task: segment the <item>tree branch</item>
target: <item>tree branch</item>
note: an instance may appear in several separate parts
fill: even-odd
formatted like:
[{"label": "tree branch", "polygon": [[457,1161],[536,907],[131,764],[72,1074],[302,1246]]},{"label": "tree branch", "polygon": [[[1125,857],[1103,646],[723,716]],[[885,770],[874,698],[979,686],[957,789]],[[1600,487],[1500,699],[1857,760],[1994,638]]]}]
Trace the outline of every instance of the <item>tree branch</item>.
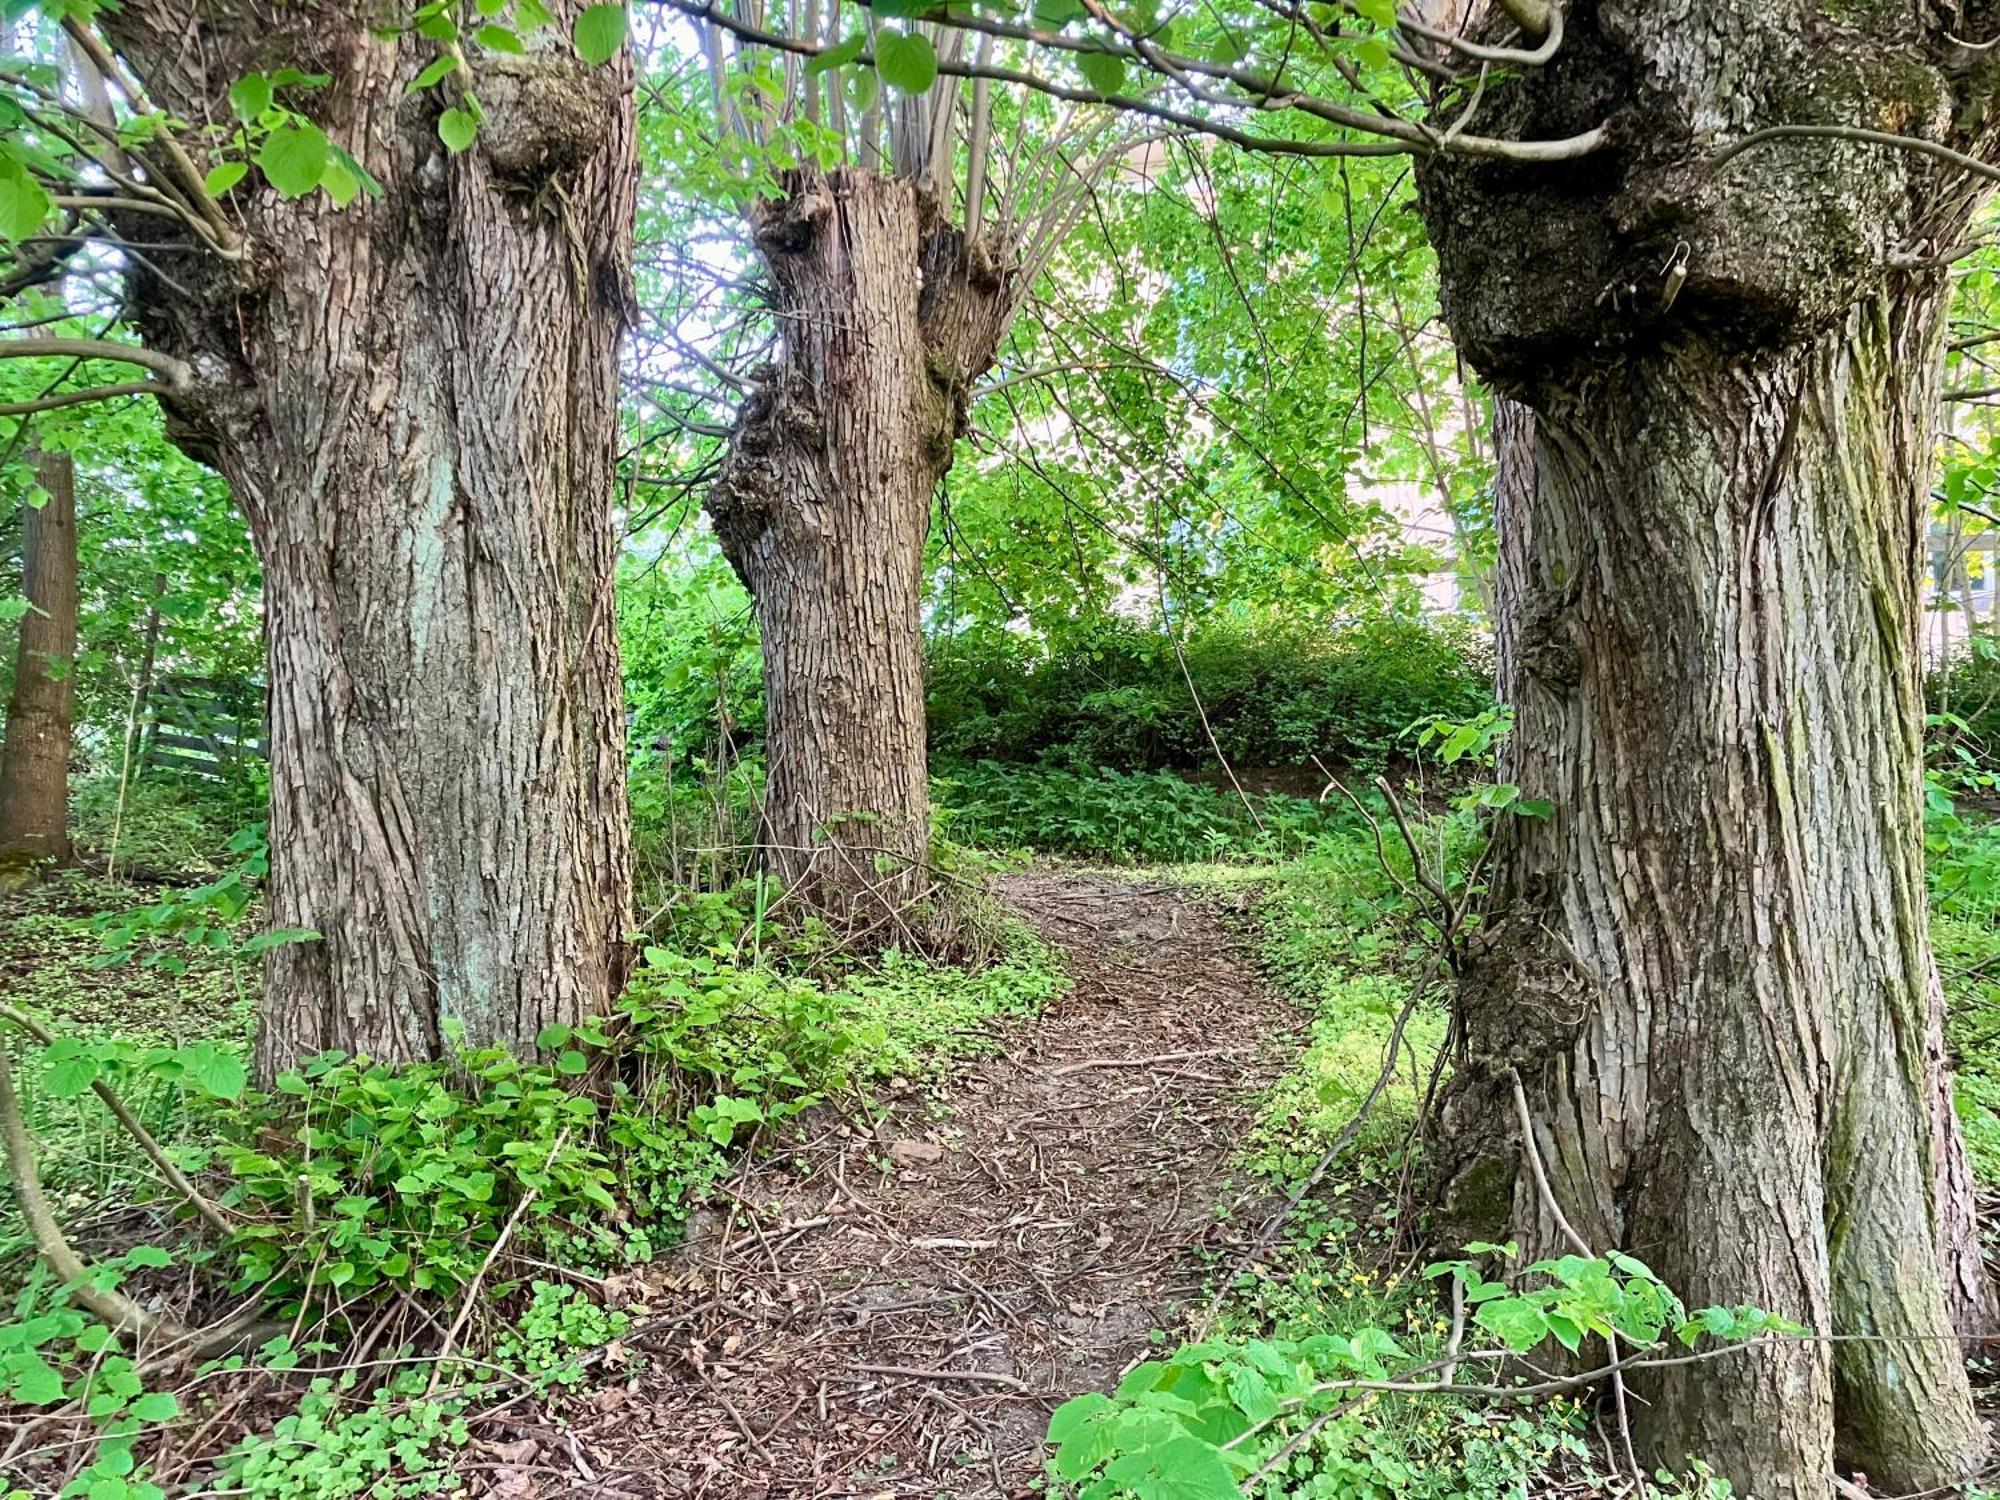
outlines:
[{"label": "tree branch", "polygon": [[1738,155],[1756,146],[1783,140],[1826,139],[1892,147],[1931,157],[1989,181],[2000,182],[2000,169],[1935,141],[1892,133],[1839,125],[1781,125],[1755,131],[1734,142],[1714,155],[1708,162],[1708,171],[1718,172]]},{"label": "tree branch", "polygon": [[167,385],[178,391],[192,386],[193,369],[182,360],[139,345],[100,339],[55,337],[0,340],[0,358],[65,357],[79,359],[98,359],[128,363],[144,367],[163,377]]}]

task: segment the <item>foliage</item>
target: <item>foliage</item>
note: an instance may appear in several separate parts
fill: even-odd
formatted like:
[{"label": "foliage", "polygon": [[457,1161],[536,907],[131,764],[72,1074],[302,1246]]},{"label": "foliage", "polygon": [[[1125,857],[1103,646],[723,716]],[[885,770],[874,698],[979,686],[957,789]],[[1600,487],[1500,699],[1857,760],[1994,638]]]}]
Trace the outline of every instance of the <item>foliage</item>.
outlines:
[{"label": "foliage", "polygon": [[1336,628],[1219,624],[1205,627],[1185,642],[1180,656],[1163,632],[1128,622],[1108,621],[1043,653],[1032,643],[999,631],[940,642],[932,652],[929,693],[933,745],[944,756],[1024,762],[1057,753],[1074,763],[1123,770],[1213,767],[1210,731],[1225,760],[1238,767],[1293,766],[1317,757],[1330,763],[1375,767],[1417,751],[1411,727],[1429,718],[1467,719],[1490,705],[1489,673],[1472,635],[1461,627],[1383,616]]},{"label": "foliage", "polygon": [[[1670,1336],[1688,1349],[1707,1338],[1745,1340],[1804,1331],[1754,1309],[1708,1308],[1692,1316],[1640,1261],[1615,1253],[1608,1257],[1565,1256],[1527,1266],[1516,1283],[1487,1279],[1470,1259],[1438,1263],[1427,1273],[1459,1281],[1475,1325],[1489,1336],[1477,1352],[1407,1348],[1385,1329],[1375,1326],[1296,1339],[1208,1340],[1184,1346],[1167,1359],[1141,1363],[1108,1395],[1089,1392],[1058,1408],[1049,1426],[1054,1472],[1084,1500],[1233,1500],[1247,1483],[1261,1495],[1382,1496],[1440,1493],[1423,1487],[1418,1470],[1364,1437],[1366,1422],[1351,1422],[1347,1436],[1363,1440],[1327,1453],[1295,1452],[1292,1440],[1310,1432],[1331,1448],[1343,1435],[1312,1424],[1357,1413],[1371,1391],[1423,1399],[1424,1372],[1455,1355],[1480,1370],[1497,1363],[1489,1347],[1525,1355],[1549,1337],[1575,1351],[1587,1336],[1619,1335],[1629,1356],[1667,1350]],[[1473,1254],[1508,1256],[1512,1247],[1473,1246]]]},{"label": "foliage", "polygon": [[245,827],[264,820],[266,793],[260,783],[234,784],[163,772],[135,776],[127,783],[122,809],[115,770],[78,779],[72,789],[73,838],[80,857],[98,863],[109,861],[115,826],[118,870],[159,881],[199,880],[218,874],[231,863],[229,841]]},{"label": "foliage", "polygon": [[1234,791],[1192,782],[1172,773],[1006,766],[988,761],[945,769],[934,784],[942,827],[952,838],[980,848],[1017,849],[1122,862],[1181,862],[1296,851],[1335,820],[1318,805],[1292,796],[1261,796],[1255,799],[1262,830]]},{"label": "foliage", "polygon": [[227,1492],[263,1500],[344,1500],[362,1494],[378,1500],[452,1493],[457,1487],[451,1462],[470,1437],[457,1400],[428,1396],[429,1369],[418,1367],[377,1386],[370,1395],[355,1399],[356,1373],[313,1379],[295,1411],[279,1419],[270,1434],[247,1438],[222,1459]]},{"label": "foliage", "polygon": [[[162,1500],[163,1491],[147,1479],[134,1450],[145,1427],[173,1420],[180,1413],[179,1399],[170,1391],[154,1388],[122,1337],[70,1303],[70,1289],[55,1286],[39,1264],[30,1271],[6,1321],[0,1321],[0,1396],[23,1407],[47,1409],[74,1403],[91,1422],[94,1451],[61,1493],[96,1500]],[[174,1257],[157,1247],[142,1244],[92,1269],[100,1287],[116,1287],[134,1273],[171,1266]]]},{"label": "foliage", "polygon": [[235,1238],[238,1285],[297,1295],[332,1291],[349,1300],[390,1290],[450,1296],[467,1286],[514,1222],[512,1246],[569,1264],[616,1264],[664,1244],[743,1139],[873,1078],[918,1076],[979,1045],[982,1025],[996,1015],[1031,1010],[1061,986],[1041,947],[1017,935],[1002,961],[972,973],[895,957],[833,989],[736,956],[732,945],[703,954],[651,946],[611,1019],[542,1032],[543,1057],[524,1061],[500,1049],[461,1051],[452,1061],[395,1067],[329,1054],[279,1078],[274,1096],[246,1097],[216,1158],[235,1181],[224,1202],[251,1216]]}]

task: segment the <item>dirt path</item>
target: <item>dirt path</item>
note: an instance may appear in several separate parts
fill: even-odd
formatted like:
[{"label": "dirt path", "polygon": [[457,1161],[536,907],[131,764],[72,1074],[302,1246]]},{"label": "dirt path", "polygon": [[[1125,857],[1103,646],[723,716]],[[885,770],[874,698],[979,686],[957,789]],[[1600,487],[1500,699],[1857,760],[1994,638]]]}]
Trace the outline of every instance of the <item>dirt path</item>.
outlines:
[{"label": "dirt path", "polygon": [[1276,1072],[1292,1013],[1271,997],[1213,911],[1183,891],[1100,876],[1039,873],[1008,878],[999,893],[1067,956],[1075,991],[1006,1039],[1006,1054],[968,1066],[932,1099],[914,1098],[872,1136],[835,1133],[758,1164],[729,1186],[738,1207],[700,1226],[678,1262],[679,1287],[659,1301],[692,1306],[679,1323],[641,1342],[654,1364],[626,1384],[567,1402],[568,1436],[532,1421],[482,1427],[496,1493],[516,1496],[927,1497],[980,1500],[1029,1494],[1049,1410],[1070,1395],[1112,1383],[1203,1282],[1197,1249],[1217,1235],[1216,1207],[1255,1091]]}]

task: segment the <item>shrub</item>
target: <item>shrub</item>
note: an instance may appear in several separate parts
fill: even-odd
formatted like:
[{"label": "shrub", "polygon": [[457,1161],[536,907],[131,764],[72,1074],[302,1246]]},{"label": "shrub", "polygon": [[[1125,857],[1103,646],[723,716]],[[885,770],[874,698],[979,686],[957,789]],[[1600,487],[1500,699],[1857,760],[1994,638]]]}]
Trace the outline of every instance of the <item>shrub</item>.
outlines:
[{"label": "shrub", "polygon": [[[1125,771],[1214,767],[1217,749],[1238,766],[1290,766],[1313,758],[1374,768],[1414,750],[1407,737],[1411,725],[1428,718],[1469,719],[1491,704],[1489,673],[1483,651],[1468,629],[1452,624],[1383,616],[1336,629],[1216,624],[1193,635],[1178,658],[1167,636],[1134,622],[1109,621],[1045,656],[1019,637],[997,633],[938,643],[931,652],[928,693],[933,751],[947,758],[1029,761],[1049,755]],[[1208,719],[1206,730],[1188,689],[1191,678]]]},{"label": "shrub", "polygon": [[947,769],[933,781],[942,825],[951,839],[980,848],[1015,849],[1130,863],[1185,862],[1231,857],[1274,857],[1298,852],[1338,822],[1338,816],[1307,800],[1277,795],[1255,798],[1261,830],[1235,792],[1195,783],[1167,771],[1070,770],[1053,764],[1026,768],[985,761]]}]

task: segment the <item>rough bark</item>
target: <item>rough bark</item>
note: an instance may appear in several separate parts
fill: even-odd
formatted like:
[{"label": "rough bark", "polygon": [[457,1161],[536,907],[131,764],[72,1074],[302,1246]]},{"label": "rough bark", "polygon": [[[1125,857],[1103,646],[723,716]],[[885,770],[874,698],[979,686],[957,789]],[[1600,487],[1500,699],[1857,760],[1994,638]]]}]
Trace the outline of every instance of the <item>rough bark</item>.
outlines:
[{"label": "rough bark", "polygon": [[169,432],[228,477],[249,518],[265,575],[270,694],[272,923],[323,935],[270,952],[258,1063],[265,1075],[327,1047],[399,1060],[436,1056],[454,1044],[527,1044],[542,1026],[603,1009],[622,982],[630,881],[621,694],[612,599],[617,350],[626,319],[636,163],[627,65],[590,70],[568,54],[569,5],[527,57],[474,54],[470,65],[488,118],[472,150],[449,156],[434,129],[449,92],[409,93],[436,45],[379,31],[373,8],[342,4],[272,28],[267,15],[171,0],[135,0],[103,18],[152,94],[194,121],[222,116],[225,89],[248,65],[278,61],[331,77],[304,103],[383,186],[341,210],[320,194],[286,203],[267,190],[239,194],[249,250],[241,267],[166,263],[197,295],[181,296],[141,265],[132,275],[145,339],[194,366],[197,388],[169,405]]},{"label": "rough bark", "polygon": [[[1722,3],[1701,10],[1634,1],[1574,6],[1564,60],[1496,98],[1522,134],[1615,112],[1627,144],[1612,158],[1545,174],[1434,164],[1422,182],[1454,332],[1474,367],[1533,413],[1506,416],[1496,580],[1504,690],[1517,715],[1505,776],[1556,811],[1500,829],[1491,908],[1461,994],[1466,1056],[1444,1109],[1453,1227],[1519,1233],[1529,1254],[1562,1248],[1521,1161],[1510,1090],[1520,1077],[1557,1198],[1586,1240],[1641,1256],[1693,1305],[1754,1303],[1839,1338],[1751,1352],[1637,1384],[1642,1449],[1669,1465],[1698,1455],[1755,1495],[1826,1497],[1837,1457],[1890,1491],[1956,1484],[1985,1454],[1951,1320],[1986,1314],[1963,1145],[1950,1107],[1939,992],[1926,934],[1921,835],[1921,584],[1944,282],[1928,255],[1961,232],[1974,200],[1963,179],[1912,156],[1831,142],[1765,146],[1712,174],[1705,157],[1750,129],[1786,122],[1868,123],[1986,151],[1990,143],[1953,125],[1993,85],[1982,63],[1889,8]],[[1672,298],[1665,272],[1678,258],[1688,275]]]},{"label": "rough bark", "polygon": [[5,721],[4,748],[0,748],[0,850],[63,862],[70,858],[68,773],[72,746],[73,668],[77,637],[78,567],[73,461],[67,453],[45,453],[36,462],[37,481],[47,497],[44,505],[23,509],[23,593],[31,608],[20,622],[14,679]]},{"label": "rough bark", "polygon": [[723,549],[755,600],[765,666],[767,783],[763,832],[766,862],[789,888],[829,913],[880,921],[924,889],[929,829],[921,641],[922,564],[934,490],[951,465],[971,383],[989,366],[1014,305],[1015,274],[1009,253],[984,241],[970,245],[915,183],[859,170],[796,173],[782,198],[757,204],[750,215],[754,239],[768,271],[783,346],[776,364],[758,372],[707,505]]}]

